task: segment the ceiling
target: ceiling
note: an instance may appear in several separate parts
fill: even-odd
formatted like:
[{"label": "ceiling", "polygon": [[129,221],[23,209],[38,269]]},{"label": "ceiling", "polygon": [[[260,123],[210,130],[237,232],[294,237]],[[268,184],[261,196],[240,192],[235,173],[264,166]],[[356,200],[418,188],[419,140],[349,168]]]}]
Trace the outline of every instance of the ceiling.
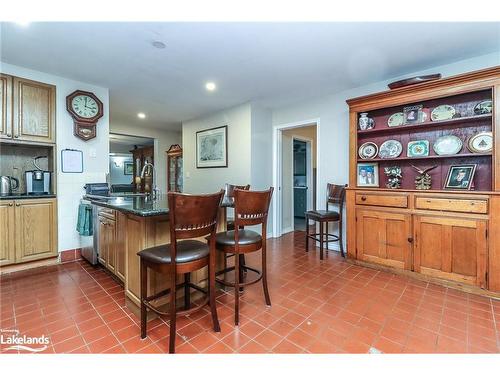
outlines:
[{"label": "ceiling", "polygon": [[[110,88],[110,109],[111,121],[160,128],[179,130],[182,121],[253,100],[271,108],[287,105],[312,97],[327,94],[456,61],[500,50],[500,23],[114,23],[32,23],[25,27],[11,23],[1,23],[1,61]],[[204,89],[206,81],[214,81],[217,85],[217,91],[209,92]],[[152,46],[153,41],[162,41],[167,47],[159,50]],[[144,121],[137,118],[137,112],[144,112],[147,116]]]},{"label": "ceiling", "polygon": [[141,137],[125,135],[110,133],[109,138],[110,148],[110,152],[119,153],[123,153],[121,152],[127,153],[134,148],[134,146],[142,147],[143,146],[149,146],[154,144],[154,139],[145,137]]}]

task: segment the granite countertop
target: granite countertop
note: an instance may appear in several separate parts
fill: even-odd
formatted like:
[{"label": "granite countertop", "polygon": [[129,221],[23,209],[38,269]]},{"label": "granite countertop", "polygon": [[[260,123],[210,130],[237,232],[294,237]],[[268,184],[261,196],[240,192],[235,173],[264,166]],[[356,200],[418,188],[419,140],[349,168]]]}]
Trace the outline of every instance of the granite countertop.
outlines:
[{"label": "granite countertop", "polygon": [[[84,196],[84,198],[89,200],[94,204],[103,207],[108,208],[143,217],[165,215],[169,214],[168,202],[168,198],[167,194],[162,194],[155,200],[147,196],[137,196],[129,197],[125,196],[121,197],[114,197],[110,196],[106,197]],[[225,197],[221,204],[221,207],[233,207],[234,203],[234,199]]]},{"label": "granite countertop", "polygon": [[30,199],[39,199],[50,198],[54,198],[57,196],[54,194],[32,195],[29,195],[26,193],[13,193],[9,195],[4,195],[0,196],[0,200],[9,200]]},{"label": "granite countertop", "polygon": [[165,215],[169,214],[168,203],[168,199],[166,194],[161,194],[158,198],[154,200],[148,196],[116,197],[101,197],[97,198],[94,196],[84,196],[84,198],[89,200],[94,204],[103,207],[113,209],[143,217]]}]

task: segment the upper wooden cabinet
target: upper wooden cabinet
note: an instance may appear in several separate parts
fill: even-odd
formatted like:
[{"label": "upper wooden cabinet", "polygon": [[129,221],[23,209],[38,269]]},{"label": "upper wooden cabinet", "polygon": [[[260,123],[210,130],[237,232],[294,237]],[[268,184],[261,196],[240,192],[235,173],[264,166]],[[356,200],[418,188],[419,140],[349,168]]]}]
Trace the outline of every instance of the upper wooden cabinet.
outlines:
[{"label": "upper wooden cabinet", "polygon": [[358,259],[371,262],[402,269],[410,270],[412,255],[411,219],[410,215],[406,214],[364,209],[356,209],[356,244]]},{"label": "upper wooden cabinet", "polygon": [[16,200],[14,205],[15,207],[15,217],[14,226],[16,262],[23,262],[46,258],[52,256],[57,256],[57,222],[56,218],[57,212],[56,199],[27,199],[25,200]]},{"label": "upper wooden cabinet", "polygon": [[55,86],[33,81],[20,78],[14,77],[13,82],[13,136],[15,140],[29,141],[49,143],[55,143],[55,113],[56,115],[55,100],[56,90]]},{"label": "upper wooden cabinet", "polygon": [[462,218],[414,215],[415,261],[414,265],[415,271],[420,273],[478,286],[482,288],[486,287],[487,249],[487,221]]},{"label": "upper wooden cabinet", "polygon": [[14,225],[14,201],[10,200],[2,200],[0,203],[0,239],[1,237],[0,246],[0,266],[8,265],[15,262]]},{"label": "upper wooden cabinet", "polygon": [[8,139],[13,137],[12,130],[12,77],[4,74],[0,74],[0,138],[6,138]]}]

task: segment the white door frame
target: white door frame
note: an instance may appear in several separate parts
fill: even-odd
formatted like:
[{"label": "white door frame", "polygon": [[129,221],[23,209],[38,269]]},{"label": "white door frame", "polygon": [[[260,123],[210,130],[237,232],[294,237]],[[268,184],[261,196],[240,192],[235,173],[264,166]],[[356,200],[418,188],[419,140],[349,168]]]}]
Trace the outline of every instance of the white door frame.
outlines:
[{"label": "white door frame", "polygon": [[321,174],[319,157],[320,153],[320,145],[318,140],[320,132],[320,118],[314,118],[296,122],[277,125],[273,126],[273,185],[275,188],[275,197],[273,207],[273,237],[280,237],[282,234],[282,193],[281,189],[282,183],[282,131],[289,129],[313,125],[316,125],[316,154],[317,166],[316,187],[317,183],[320,179]]},{"label": "white door frame", "polygon": [[[306,137],[294,135],[292,138],[295,140],[301,141],[306,143],[306,162],[307,166],[306,173],[306,184],[307,188],[306,201],[306,210],[312,210],[313,196],[313,168],[312,147],[313,139]],[[293,221],[295,216],[294,213],[294,205],[295,201],[294,197],[295,191],[293,187],[294,185],[294,177],[292,173],[292,192],[293,202],[291,206],[291,216]],[[292,230],[294,230],[294,223],[292,223]]]}]

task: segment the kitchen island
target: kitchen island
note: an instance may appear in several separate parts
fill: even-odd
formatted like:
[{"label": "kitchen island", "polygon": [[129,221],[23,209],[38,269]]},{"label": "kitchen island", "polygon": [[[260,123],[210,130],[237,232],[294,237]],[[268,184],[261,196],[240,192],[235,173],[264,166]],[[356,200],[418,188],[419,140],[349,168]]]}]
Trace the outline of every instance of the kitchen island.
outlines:
[{"label": "kitchen island", "polygon": [[[103,197],[99,198],[87,196],[85,197],[98,207],[98,214],[99,262],[124,282],[126,302],[127,306],[139,316],[140,302],[140,260],[137,253],[145,248],[170,243],[170,235],[168,200],[167,195],[161,195],[156,199],[146,196],[118,197]],[[167,276],[149,270],[148,281],[148,295],[155,294],[168,288],[170,282]],[[231,202],[226,200],[220,209],[217,231],[225,231],[227,223],[226,216],[226,207],[230,206]],[[191,273],[191,281],[201,286],[206,287],[207,268]],[[217,269],[222,269],[224,263],[223,254],[217,254]],[[157,304],[161,305],[166,303],[166,299],[160,299]],[[183,297],[183,290],[178,290],[178,298]],[[177,281],[182,282],[182,276]],[[204,237],[200,240],[205,241]]]}]

